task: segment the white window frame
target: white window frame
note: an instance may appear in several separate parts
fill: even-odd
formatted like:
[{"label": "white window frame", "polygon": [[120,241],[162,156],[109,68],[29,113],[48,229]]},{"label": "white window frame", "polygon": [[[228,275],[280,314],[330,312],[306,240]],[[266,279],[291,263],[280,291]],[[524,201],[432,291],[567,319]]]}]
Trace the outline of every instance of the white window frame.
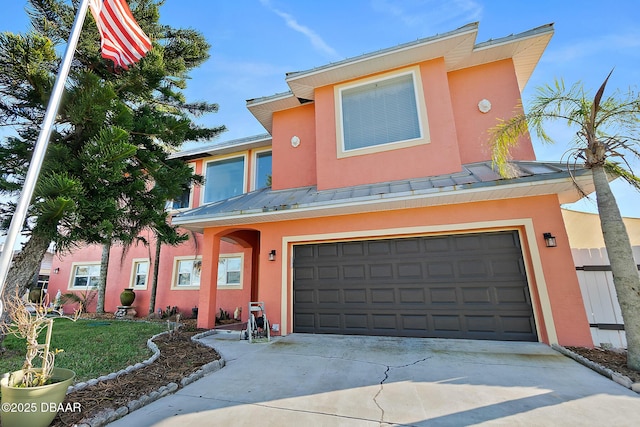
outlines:
[{"label": "white window frame", "polygon": [[[190,187],[189,194],[189,202],[187,207],[179,208],[173,208],[173,204],[174,200],[169,200],[167,201],[165,210],[172,212],[177,212],[187,210],[193,208],[194,191],[194,187],[193,183]],[[196,167],[195,163],[189,163],[189,165],[192,169],[195,174],[195,172]]]},{"label": "white window frame", "polygon": [[[132,268],[130,280],[130,288],[137,290],[146,290],[148,286],[149,280],[149,275],[151,268],[150,258],[133,258],[132,261]],[[136,286],[137,270],[137,266],[143,263],[147,263],[147,270],[145,284],[144,286]]]},{"label": "white window frame", "polygon": [[[189,284],[191,285],[178,285],[178,278],[180,273],[179,268],[181,262],[185,261],[200,262],[200,270],[202,263],[202,256],[178,256],[174,257],[173,270],[172,280],[171,285],[171,290],[196,290],[200,289],[200,278],[197,285]],[[189,283],[194,283],[191,279]],[[201,275],[201,269],[200,272]]]},{"label": "white window frame", "polygon": [[252,175],[251,190],[257,190],[258,170],[258,155],[269,152],[271,153],[272,161],[272,180],[273,178],[273,153],[272,148],[266,148],[268,149],[257,150],[253,152],[252,159]]},{"label": "white window frame", "polygon": [[[342,84],[334,86],[337,153],[337,157],[341,158],[368,154],[386,151],[415,146],[423,144],[430,143],[430,137],[428,123],[428,119],[420,71],[418,65],[400,70],[383,74],[349,83]],[[413,80],[414,94],[416,102],[418,122],[420,137],[407,140],[390,142],[373,146],[347,150],[344,146],[344,129],[342,105],[342,93],[347,90],[360,86],[369,85],[373,83],[403,76],[406,75],[411,75]]]},{"label": "white window frame", "polygon": [[[228,254],[220,254],[219,259],[218,276],[217,285],[218,289],[243,289],[244,269],[244,253],[230,253]],[[239,283],[233,283],[229,284],[226,280],[223,283],[220,279],[220,268],[221,260],[226,259],[234,259],[236,258],[240,258],[240,276]]]},{"label": "white window frame", "polygon": [[[75,291],[97,290],[97,283],[93,286],[74,286],[75,281],[76,277],[76,272],[78,267],[89,266],[98,266],[98,281],[100,277],[100,271],[99,271],[101,263],[100,261],[88,261],[86,262],[73,262],[71,268],[71,272],[68,285],[68,290]],[[96,277],[94,276],[88,276],[91,277]]]},{"label": "white window frame", "polygon": [[231,155],[212,158],[208,159],[203,162],[202,175],[204,179],[204,183],[200,192],[200,205],[207,203],[213,203],[211,202],[205,202],[206,187],[207,183],[207,169],[209,164],[231,159],[243,157],[243,175],[242,192],[243,194],[247,192],[248,184],[247,176],[248,160],[248,156],[246,152],[241,154],[235,153]]}]

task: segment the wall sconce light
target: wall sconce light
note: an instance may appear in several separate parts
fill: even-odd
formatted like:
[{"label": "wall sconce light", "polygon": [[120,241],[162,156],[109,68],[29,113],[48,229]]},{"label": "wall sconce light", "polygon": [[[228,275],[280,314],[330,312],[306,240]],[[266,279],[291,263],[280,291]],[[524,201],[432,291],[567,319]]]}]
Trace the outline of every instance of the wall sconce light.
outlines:
[{"label": "wall sconce light", "polygon": [[60,270],[60,269],[56,267],[54,270],[54,274],[58,274]]},{"label": "wall sconce light", "polygon": [[268,257],[269,261],[275,261],[276,257],[276,250],[274,249],[269,252]]},{"label": "wall sconce light", "polygon": [[557,246],[556,241],[556,237],[554,236],[550,233],[544,233],[543,236],[547,247],[555,247]]}]

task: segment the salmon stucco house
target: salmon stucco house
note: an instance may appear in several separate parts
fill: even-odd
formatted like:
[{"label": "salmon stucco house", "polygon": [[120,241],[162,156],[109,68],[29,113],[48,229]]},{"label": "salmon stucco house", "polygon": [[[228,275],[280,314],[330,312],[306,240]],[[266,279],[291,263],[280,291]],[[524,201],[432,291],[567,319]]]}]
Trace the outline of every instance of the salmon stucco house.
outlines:
[{"label": "salmon stucco house", "polygon": [[[564,163],[537,162],[530,139],[523,138],[513,156],[514,178],[503,179],[493,170],[487,130],[519,108],[521,93],[554,33],[552,25],[476,44],[478,25],[474,23],[450,32],[305,71],[287,73],[288,92],[247,101],[248,108],[269,134],[177,153],[207,180],[184,197],[172,222],[197,234],[198,245],[163,250],[165,284],[159,284],[160,305],[198,305],[198,327],[213,327],[218,310],[245,306],[250,301],[265,301],[270,322],[279,333],[322,333],[534,341],[591,346],[592,342],[560,205],[579,199],[574,180],[585,189],[591,190],[590,173],[585,169],[569,171]],[[136,276],[132,258],[119,267],[128,278]],[[555,246],[548,246],[545,235],[555,237]]]}]

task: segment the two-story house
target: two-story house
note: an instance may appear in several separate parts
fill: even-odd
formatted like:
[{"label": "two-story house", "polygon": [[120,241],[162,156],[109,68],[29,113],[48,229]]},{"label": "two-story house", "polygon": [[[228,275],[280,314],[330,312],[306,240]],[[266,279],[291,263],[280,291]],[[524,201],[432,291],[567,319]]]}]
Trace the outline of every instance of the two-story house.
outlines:
[{"label": "two-story house", "polygon": [[[270,321],[282,334],[296,332],[537,341],[575,345],[592,345],[560,206],[579,199],[574,180],[586,189],[592,188],[588,170],[569,171],[563,163],[536,162],[531,141],[524,137],[512,156],[513,178],[503,179],[493,170],[487,130],[519,109],[521,93],[553,34],[552,25],[476,44],[477,24],[470,24],[451,32],[285,76],[290,92],[249,100],[246,105],[269,134],[177,154],[207,180],[178,203],[173,223],[196,233],[193,242],[177,248],[163,248],[158,305],[199,306],[198,326],[212,327],[219,309],[229,310],[253,300],[265,301]],[[136,283],[136,258],[127,253],[120,268],[123,288]],[[71,288],[79,276],[70,270],[66,274]],[[136,305],[149,301],[143,288]],[[114,304],[119,287],[108,302]]]}]

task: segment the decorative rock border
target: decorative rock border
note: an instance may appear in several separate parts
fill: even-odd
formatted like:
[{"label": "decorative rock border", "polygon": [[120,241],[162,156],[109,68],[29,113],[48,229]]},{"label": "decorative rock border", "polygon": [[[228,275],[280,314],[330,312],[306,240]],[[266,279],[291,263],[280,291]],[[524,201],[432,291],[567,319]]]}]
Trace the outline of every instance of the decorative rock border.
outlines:
[{"label": "decorative rock border", "polygon": [[569,349],[557,344],[552,344],[551,347],[564,355],[571,358],[587,367],[612,380],[619,384],[640,394],[640,383],[635,383],[628,377],[603,366],[569,350]]},{"label": "decorative rock border", "polygon": [[[219,359],[204,365],[199,369],[181,380],[179,385],[173,382],[161,387],[157,390],[149,393],[129,402],[126,406],[122,406],[116,409],[111,409],[102,411],[90,418],[81,420],[77,427],[101,427],[151,403],[169,394],[176,392],[180,387],[184,387],[189,384],[201,378],[205,375],[216,371],[224,367],[225,363],[224,359]],[[153,336],[147,341],[147,345],[154,353],[150,358],[144,361],[128,367],[117,372],[84,382],[79,383],[68,388],[67,394],[78,391],[102,381],[111,380],[123,374],[127,374],[151,364],[160,357],[160,350],[153,340],[169,332],[167,331]],[[205,336],[215,334],[216,330],[209,330],[193,336],[190,338],[194,342]]]}]

